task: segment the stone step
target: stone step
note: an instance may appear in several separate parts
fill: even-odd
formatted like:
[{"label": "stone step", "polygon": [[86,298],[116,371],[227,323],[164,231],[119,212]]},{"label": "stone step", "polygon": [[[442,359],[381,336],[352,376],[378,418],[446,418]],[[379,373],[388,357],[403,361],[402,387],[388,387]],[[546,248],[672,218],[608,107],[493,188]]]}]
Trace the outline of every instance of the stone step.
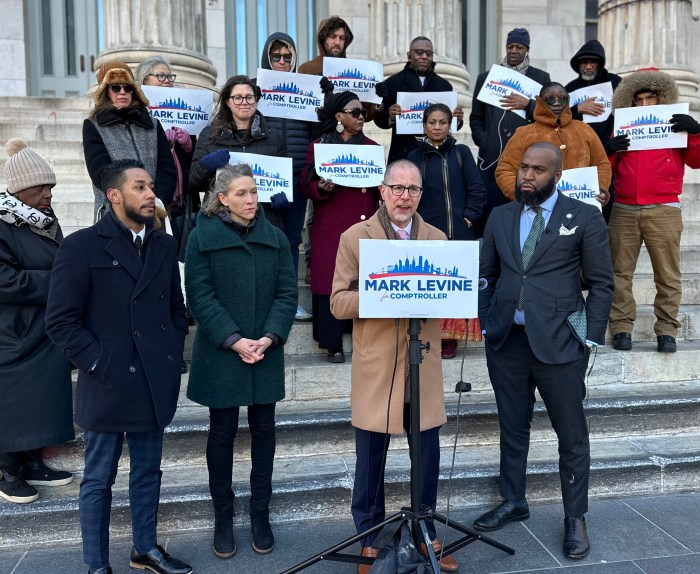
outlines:
[{"label": "stone step", "polygon": [[[672,435],[682,432],[700,432],[700,380],[675,382],[591,386],[585,404],[592,438],[603,438],[660,435]],[[281,459],[316,456],[323,453],[352,455],[354,451],[354,431],[350,422],[349,400],[310,401],[304,404],[286,401],[279,403],[276,417],[277,439],[276,458]],[[489,390],[464,393],[459,406],[454,392],[447,395],[448,423],[441,429],[441,445],[446,448],[456,443],[460,450],[475,445],[499,445],[498,417],[493,392]],[[209,421],[208,409],[184,399],[172,424],[167,428],[164,441],[163,466],[206,466],[205,453]],[[82,472],[84,444],[81,431],[75,441],[46,449],[43,457],[51,466],[77,472]],[[555,440],[543,403],[538,397],[533,421],[531,438],[533,442]],[[235,451],[236,461],[250,461],[250,435],[247,431],[247,418],[243,409]],[[391,445],[392,451],[406,451],[405,441],[395,439]],[[129,469],[126,457],[119,468]]]},{"label": "stone step", "polygon": [[86,96],[67,98],[39,97],[28,97],[0,96],[0,109],[7,110],[28,115],[43,113],[49,111],[81,111],[86,115],[92,107],[93,103],[92,99]]},{"label": "stone step", "polygon": [[49,122],[45,120],[39,123],[32,121],[20,120],[5,118],[0,113],[0,141],[4,142],[11,138],[18,138],[23,140],[28,143],[32,142],[32,148],[37,142],[54,141],[60,141],[64,142],[69,141],[82,141],[82,119],[79,124],[77,120],[69,123]]},{"label": "stone step", "polygon": [[[672,435],[604,439],[592,438],[591,443],[592,463],[590,487],[591,498],[691,491],[700,487],[700,432],[687,432]],[[276,459],[270,517],[274,523],[348,516],[354,471],[354,455],[350,453]],[[71,485],[54,488],[39,487],[40,500],[30,505],[0,504],[0,548],[30,547],[39,544],[74,541],[80,538],[77,504],[80,475]],[[498,499],[498,447],[494,445],[472,445],[456,452],[454,468],[451,470],[452,448],[442,448],[441,481],[438,496],[438,511],[446,513],[447,486],[449,476],[451,506],[460,508],[489,504]],[[213,515],[208,490],[206,468],[201,465],[184,465],[170,466],[164,464],[158,529],[163,533],[211,529]],[[528,500],[533,501],[556,501],[560,499],[557,446],[555,441],[538,441],[531,444],[528,469]],[[396,511],[409,503],[409,458],[406,452],[390,451],[387,460],[386,483],[386,504],[388,512]],[[111,532],[115,538],[130,537],[130,521],[128,511],[128,474],[122,470],[118,475],[113,491]],[[237,527],[247,527],[249,462],[240,459],[234,466],[234,489],[236,493]]]}]

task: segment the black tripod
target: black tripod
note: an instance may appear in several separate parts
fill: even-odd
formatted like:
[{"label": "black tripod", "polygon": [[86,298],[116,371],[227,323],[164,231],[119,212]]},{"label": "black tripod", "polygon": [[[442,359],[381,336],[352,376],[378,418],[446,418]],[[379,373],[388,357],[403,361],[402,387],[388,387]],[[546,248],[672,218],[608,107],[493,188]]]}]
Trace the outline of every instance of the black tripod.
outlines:
[{"label": "black tripod", "polygon": [[426,523],[429,520],[437,521],[465,535],[444,547],[441,555],[447,556],[478,540],[490,545],[511,555],[515,553],[513,549],[462,525],[421,505],[422,479],[420,463],[421,458],[419,366],[422,360],[421,350],[430,351],[429,345],[422,345],[419,336],[421,330],[420,319],[412,317],[409,321],[409,379],[411,396],[410,411],[411,436],[410,441],[411,463],[411,510],[404,509],[364,532],[357,534],[287,570],[281,574],[295,574],[323,560],[371,565],[375,559],[354,554],[344,554],[343,550],[364,539],[367,535],[381,530],[389,524],[406,520],[411,520],[413,537],[416,548],[420,549],[420,544],[424,543],[428,553],[428,558],[434,574],[439,574],[438,562],[427,532]]}]

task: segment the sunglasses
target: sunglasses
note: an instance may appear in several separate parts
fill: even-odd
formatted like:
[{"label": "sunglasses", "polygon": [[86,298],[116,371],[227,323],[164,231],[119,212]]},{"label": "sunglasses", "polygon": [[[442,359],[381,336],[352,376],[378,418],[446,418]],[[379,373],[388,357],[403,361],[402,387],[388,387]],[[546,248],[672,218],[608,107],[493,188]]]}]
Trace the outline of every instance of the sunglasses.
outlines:
[{"label": "sunglasses", "polygon": [[542,98],[547,105],[550,106],[558,104],[562,105],[566,105],[569,100],[569,95],[565,95],[561,96],[548,96]]},{"label": "sunglasses", "polygon": [[350,114],[353,118],[357,119],[361,116],[366,119],[368,114],[367,110],[361,107],[349,109],[340,110],[344,113]]},{"label": "sunglasses", "polygon": [[285,63],[291,63],[293,56],[292,54],[271,53],[270,55],[270,59],[274,62],[280,62],[280,60],[284,59]]},{"label": "sunglasses", "polygon": [[130,94],[134,92],[134,87],[131,85],[125,84],[127,85],[119,84],[114,84],[109,86],[110,91],[115,94],[119,94],[123,90],[126,94]]},{"label": "sunglasses", "polygon": [[415,49],[411,50],[409,50],[417,56],[420,57],[427,56],[425,57],[432,58],[434,54],[432,50]]},{"label": "sunglasses", "polygon": [[152,76],[156,78],[159,82],[163,82],[167,80],[167,81],[174,82],[177,76],[176,74],[168,73],[169,74],[163,73],[150,73],[152,74],[147,74],[147,76]]}]

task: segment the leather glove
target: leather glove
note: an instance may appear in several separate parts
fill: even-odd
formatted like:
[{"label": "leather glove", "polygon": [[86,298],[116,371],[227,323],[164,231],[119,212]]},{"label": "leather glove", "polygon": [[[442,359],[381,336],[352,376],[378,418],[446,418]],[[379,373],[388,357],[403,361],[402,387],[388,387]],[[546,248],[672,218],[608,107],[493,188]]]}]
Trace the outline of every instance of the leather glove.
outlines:
[{"label": "leather glove", "polygon": [[327,77],[323,76],[322,76],[319,83],[323,94],[327,94],[333,92],[335,86],[334,85]]},{"label": "leather glove", "polygon": [[700,134],[700,125],[692,116],[685,114],[675,114],[670,118],[670,123],[673,124],[671,128],[672,132],[680,132],[684,131],[692,135]]},{"label": "leather glove", "polygon": [[230,154],[228,150],[219,150],[201,157],[198,164],[205,170],[211,174],[228,163],[230,158]]},{"label": "leather glove", "polygon": [[279,193],[272,195],[270,199],[271,209],[276,212],[285,211],[291,207],[291,205],[287,198],[286,194],[283,192],[279,192]]},{"label": "leather glove", "polygon": [[386,83],[387,82],[378,82],[375,87],[375,91],[377,95],[383,99],[388,95],[388,87]]},{"label": "leather glove", "polygon": [[616,136],[607,141],[604,146],[604,149],[607,155],[612,155],[617,152],[624,151],[628,149],[630,145],[629,137],[625,134],[626,135],[622,135]]}]

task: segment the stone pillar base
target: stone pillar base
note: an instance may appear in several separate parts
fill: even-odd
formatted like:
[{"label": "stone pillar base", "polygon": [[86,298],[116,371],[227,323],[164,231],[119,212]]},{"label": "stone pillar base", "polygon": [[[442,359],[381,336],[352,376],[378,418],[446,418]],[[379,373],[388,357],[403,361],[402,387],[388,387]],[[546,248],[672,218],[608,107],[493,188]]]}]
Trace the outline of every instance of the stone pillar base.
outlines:
[{"label": "stone pillar base", "polygon": [[122,60],[134,68],[145,59],[155,55],[160,55],[166,58],[170,63],[172,72],[177,74],[176,84],[189,88],[196,88],[213,89],[216,84],[217,71],[210,60],[202,55],[181,50],[175,51],[164,48],[151,51],[134,47],[133,49],[113,49],[103,51],[95,62],[95,71],[104,63],[113,60]]}]

